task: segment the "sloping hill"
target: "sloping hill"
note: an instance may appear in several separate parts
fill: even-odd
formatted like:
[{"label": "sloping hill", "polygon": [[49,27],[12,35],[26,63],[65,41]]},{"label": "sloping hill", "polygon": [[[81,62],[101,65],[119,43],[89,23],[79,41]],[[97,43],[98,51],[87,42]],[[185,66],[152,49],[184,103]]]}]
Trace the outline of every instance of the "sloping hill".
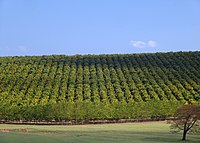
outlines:
[{"label": "sloping hill", "polygon": [[[71,56],[58,55],[46,56],[9,57],[0,57],[0,103],[2,101],[0,117],[4,119],[7,112],[7,106],[11,110],[16,110],[16,114],[22,110],[21,108],[36,107],[41,106],[52,105],[58,103],[69,104],[79,103],[79,105],[84,103],[108,105],[121,104],[129,104],[146,103],[149,101],[155,101],[178,102],[182,103],[187,102],[192,103],[199,102],[200,98],[200,52],[179,52],[171,53],[139,54],[115,55],[87,55],[83,56],[79,55]],[[19,113],[20,117],[14,117],[17,118],[26,118]],[[108,118],[118,117],[115,115],[111,115]],[[109,109],[114,107],[113,105]]]}]

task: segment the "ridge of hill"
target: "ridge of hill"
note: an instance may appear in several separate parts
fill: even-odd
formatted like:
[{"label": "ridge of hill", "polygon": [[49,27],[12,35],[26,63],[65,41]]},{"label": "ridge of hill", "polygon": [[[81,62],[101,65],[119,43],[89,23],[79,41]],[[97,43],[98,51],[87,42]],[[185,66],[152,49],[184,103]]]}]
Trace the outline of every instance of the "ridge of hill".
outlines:
[{"label": "ridge of hill", "polygon": [[[41,111],[46,113],[38,119],[45,119],[48,115],[49,119],[56,119],[58,114],[60,119],[75,119],[79,113],[70,118],[63,115],[60,117],[61,113],[53,113],[53,109],[61,110],[65,108],[68,115],[67,109],[71,109],[69,112],[79,111],[79,107],[92,108],[96,110],[90,113],[99,111],[99,114],[107,114],[100,117],[97,115],[89,117],[88,112],[90,109],[85,110],[83,116],[81,115],[80,119],[107,118],[129,118],[133,115],[122,115],[122,113],[115,113],[121,110],[120,108],[124,106],[123,111],[133,107],[139,111],[144,110],[147,105],[152,107],[150,110],[153,110],[154,103],[160,107],[165,105],[174,109],[170,114],[170,116],[179,104],[188,103],[200,103],[200,52],[176,52],[162,53],[140,54],[91,55],[83,55],[67,56],[63,55],[41,56],[11,57],[0,57],[0,103],[0,119],[22,119],[29,120],[33,119],[32,114],[29,118],[24,112],[35,113]],[[109,108],[109,115],[102,109]],[[144,109],[138,107],[144,105]],[[165,112],[163,116],[169,116]],[[141,111],[137,117],[142,115]],[[45,112],[48,107],[48,113]],[[6,112],[10,112],[11,116]],[[50,117],[50,113],[54,114]],[[23,116],[21,111],[24,111]],[[134,111],[134,117],[136,116]],[[151,114],[150,116],[156,116]]]}]

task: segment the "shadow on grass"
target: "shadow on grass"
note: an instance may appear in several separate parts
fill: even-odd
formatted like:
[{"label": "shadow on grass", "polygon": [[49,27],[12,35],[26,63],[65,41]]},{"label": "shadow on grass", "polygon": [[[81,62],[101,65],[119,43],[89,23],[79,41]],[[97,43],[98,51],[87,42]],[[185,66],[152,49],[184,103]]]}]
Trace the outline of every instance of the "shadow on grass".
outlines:
[{"label": "shadow on grass", "polygon": [[161,143],[200,143],[200,135],[198,134],[193,134],[188,135],[188,139],[184,141],[180,139],[182,138],[182,135],[181,134],[167,133],[162,133],[164,134],[158,133],[160,134],[155,133],[151,133],[152,135],[152,137],[145,137],[141,140],[145,142],[159,143],[163,142]]}]

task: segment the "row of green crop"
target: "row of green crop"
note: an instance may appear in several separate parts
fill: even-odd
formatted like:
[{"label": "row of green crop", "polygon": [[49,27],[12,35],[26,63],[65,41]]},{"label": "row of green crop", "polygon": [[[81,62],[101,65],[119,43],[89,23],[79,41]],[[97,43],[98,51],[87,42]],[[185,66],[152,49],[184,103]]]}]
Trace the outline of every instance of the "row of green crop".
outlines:
[{"label": "row of green crop", "polygon": [[74,120],[79,121],[79,120],[102,119],[130,119],[141,118],[139,119],[146,118],[164,118],[173,116],[175,112],[183,103],[176,101],[160,101],[153,100],[146,102],[141,102],[117,103],[107,104],[100,102],[97,104],[93,102],[89,101],[82,102],[76,101],[78,102],[60,102],[56,104],[37,105],[33,106],[10,106],[9,104],[1,103],[0,106],[0,120],[15,121],[63,121],[63,120],[67,121]]},{"label": "row of green crop", "polygon": [[120,102],[140,102],[154,100],[186,101],[192,103],[200,99],[200,52],[179,52],[177,53],[166,53],[126,55],[121,55],[79,56],[53,56],[31,57],[10,57],[0,58],[0,100],[10,104],[10,105],[35,106],[35,105],[42,106],[49,103],[54,104],[61,101],[75,102],[76,101],[91,101],[95,103],[103,102],[105,104]]}]

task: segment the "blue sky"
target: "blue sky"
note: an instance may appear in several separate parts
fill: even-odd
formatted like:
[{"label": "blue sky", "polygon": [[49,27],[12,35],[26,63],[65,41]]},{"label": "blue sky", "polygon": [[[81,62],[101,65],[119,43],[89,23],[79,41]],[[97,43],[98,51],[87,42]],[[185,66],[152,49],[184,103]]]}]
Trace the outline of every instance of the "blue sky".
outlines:
[{"label": "blue sky", "polygon": [[63,54],[67,55],[84,54],[104,54],[137,53],[180,51],[200,51],[200,0],[0,0],[0,56],[42,55]]}]

